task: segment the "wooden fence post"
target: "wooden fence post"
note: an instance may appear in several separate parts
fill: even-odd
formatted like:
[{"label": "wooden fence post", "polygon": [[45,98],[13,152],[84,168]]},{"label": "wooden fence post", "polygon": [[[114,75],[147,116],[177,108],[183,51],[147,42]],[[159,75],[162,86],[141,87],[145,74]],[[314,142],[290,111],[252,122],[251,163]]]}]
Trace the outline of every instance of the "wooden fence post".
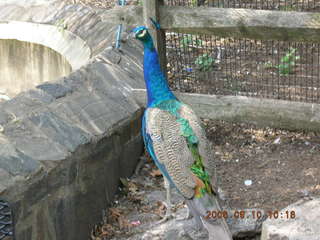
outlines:
[{"label": "wooden fence post", "polygon": [[159,6],[164,4],[164,0],[144,0],[143,3],[143,10],[144,22],[145,26],[147,26],[154,40],[154,43],[158,53],[161,68],[165,75],[167,76],[167,70],[166,65],[167,67],[166,56],[166,46],[165,31],[160,29],[161,30],[156,30],[149,18],[151,17],[152,18],[158,22],[160,22]]}]

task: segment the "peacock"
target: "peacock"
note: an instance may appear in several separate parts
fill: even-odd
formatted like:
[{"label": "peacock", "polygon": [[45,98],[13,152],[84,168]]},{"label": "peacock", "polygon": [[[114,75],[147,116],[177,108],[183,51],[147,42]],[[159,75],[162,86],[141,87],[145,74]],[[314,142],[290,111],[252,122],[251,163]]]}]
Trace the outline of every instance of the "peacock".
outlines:
[{"label": "peacock", "polygon": [[145,26],[138,26],[132,30],[134,37],[142,42],[144,49],[144,76],[147,92],[147,106],[142,119],[142,131],[145,147],[164,177],[167,194],[167,211],[165,219],[166,221],[171,214],[170,209],[170,187],[176,188],[178,192],[186,199],[186,203],[191,214],[195,219],[197,224],[197,228],[205,227],[209,233],[209,239],[227,240],[233,238],[224,218],[208,219],[205,217],[209,211],[220,211],[221,209],[217,200],[216,190],[215,167],[213,160],[211,148],[199,119],[191,108],[179,100],[170,89],[165,76],[161,69],[158,58],[158,54],[155,48],[152,37]]}]

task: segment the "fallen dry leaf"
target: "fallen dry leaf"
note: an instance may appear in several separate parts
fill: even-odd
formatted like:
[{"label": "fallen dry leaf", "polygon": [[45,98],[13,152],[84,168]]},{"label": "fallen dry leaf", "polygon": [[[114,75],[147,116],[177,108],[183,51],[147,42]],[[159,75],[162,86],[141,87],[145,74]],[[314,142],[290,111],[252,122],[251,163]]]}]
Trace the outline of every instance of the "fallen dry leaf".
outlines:
[{"label": "fallen dry leaf", "polygon": [[121,215],[121,210],[117,208],[109,208],[110,213],[110,217],[113,217],[111,218],[116,219],[120,217]]},{"label": "fallen dry leaf", "polygon": [[157,177],[162,176],[162,174],[160,170],[158,169],[156,170],[152,170],[150,173],[151,176],[153,177]]},{"label": "fallen dry leaf", "polygon": [[127,219],[126,219],[122,216],[121,215],[118,219],[118,222],[120,230],[124,229],[128,229],[132,226],[131,225]]},{"label": "fallen dry leaf", "polygon": [[101,229],[101,235],[104,237],[111,237],[113,234],[114,230],[111,224],[104,224]]}]

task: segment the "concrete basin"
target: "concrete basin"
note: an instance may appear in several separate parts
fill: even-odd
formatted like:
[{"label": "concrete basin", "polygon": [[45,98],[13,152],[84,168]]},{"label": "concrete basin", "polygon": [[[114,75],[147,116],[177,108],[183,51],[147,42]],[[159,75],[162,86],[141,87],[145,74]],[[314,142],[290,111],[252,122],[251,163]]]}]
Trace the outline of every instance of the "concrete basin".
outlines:
[{"label": "concrete basin", "polygon": [[62,21],[55,25],[39,24],[35,23],[12,21],[0,23],[0,67],[1,71],[0,86],[0,100],[7,100],[12,98],[21,92],[28,90],[42,83],[54,80],[67,75],[72,71],[77,69],[86,64],[90,58],[91,52],[85,41],[65,29],[65,26]]}]

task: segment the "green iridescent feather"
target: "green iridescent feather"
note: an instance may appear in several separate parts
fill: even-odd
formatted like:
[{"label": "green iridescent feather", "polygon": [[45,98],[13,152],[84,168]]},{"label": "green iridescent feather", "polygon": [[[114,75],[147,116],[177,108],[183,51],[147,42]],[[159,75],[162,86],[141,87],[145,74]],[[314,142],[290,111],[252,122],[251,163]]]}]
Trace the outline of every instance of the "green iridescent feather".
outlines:
[{"label": "green iridescent feather", "polygon": [[198,139],[195,135],[188,121],[189,120],[187,120],[183,118],[180,118],[176,120],[178,121],[176,122],[180,123],[180,134],[185,137],[187,138],[187,142],[191,144],[196,144],[198,143]]},{"label": "green iridescent feather", "polygon": [[201,179],[205,186],[204,188],[200,189],[200,195],[194,197],[201,198],[205,192],[211,194],[212,192],[210,180],[210,178],[207,172],[205,171],[201,156],[200,155],[196,144],[192,144],[188,143],[188,146],[190,150],[195,161],[191,167],[191,171],[200,179]]}]

